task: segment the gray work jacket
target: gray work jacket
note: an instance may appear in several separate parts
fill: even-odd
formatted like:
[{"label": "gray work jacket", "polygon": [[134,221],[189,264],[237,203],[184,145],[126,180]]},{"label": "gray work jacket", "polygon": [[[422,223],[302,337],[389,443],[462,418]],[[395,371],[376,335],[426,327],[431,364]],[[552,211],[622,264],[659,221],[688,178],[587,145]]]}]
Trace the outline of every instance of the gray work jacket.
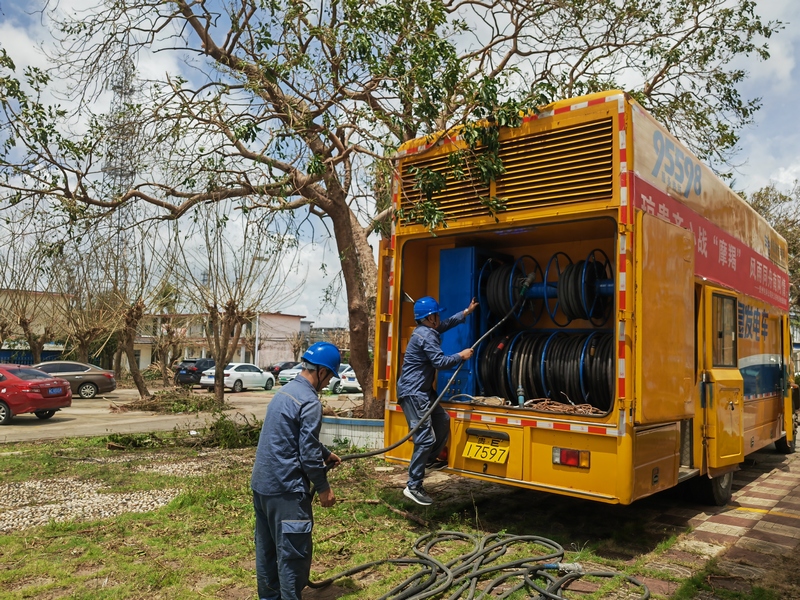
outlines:
[{"label": "gray work jacket", "polygon": [[268,496],[299,492],[310,492],[310,482],[319,493],[329,489],[325,468],[325,461],[332,453],[319,440],[322,421],[322,406],[317,393],[309,381],[299,375],[296,379],[283,386],[275,395],[269,404],[260,435],[251,481],[251,488],[260,494]]},{"label": "gray work jacket", "polygon": [[397,398],[416,398],[425,404],[433,385],[436,370],[443,369],[455,366],[463,361],[458,354],[446,355],[442,352],[440,334],[463,322],[466,317],[463,310],[441,322],[436,330],[423,324],[416,327],[406,348],[401,374],[397,383]]}]

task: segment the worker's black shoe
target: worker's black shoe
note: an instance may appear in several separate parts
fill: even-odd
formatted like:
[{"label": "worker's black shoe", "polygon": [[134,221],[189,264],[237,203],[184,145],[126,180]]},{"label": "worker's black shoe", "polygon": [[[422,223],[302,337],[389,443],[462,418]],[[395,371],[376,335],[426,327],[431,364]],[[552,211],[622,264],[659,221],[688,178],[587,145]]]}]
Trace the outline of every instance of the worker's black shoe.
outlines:
[{"label": "worker's black shoe", "polygon": [[424,489],[420,486],[419,488],[412,488],[406,487],[403,492],[404,495],[418,504],[425,506],[431,505],[434,501],[427,494]]},{"label": "worker's black shoe", "polygon": [[448,467],[447,461],[439,460],[435,460],[427,464],[425,468],[426,472],[437,471],[441,470]]}]

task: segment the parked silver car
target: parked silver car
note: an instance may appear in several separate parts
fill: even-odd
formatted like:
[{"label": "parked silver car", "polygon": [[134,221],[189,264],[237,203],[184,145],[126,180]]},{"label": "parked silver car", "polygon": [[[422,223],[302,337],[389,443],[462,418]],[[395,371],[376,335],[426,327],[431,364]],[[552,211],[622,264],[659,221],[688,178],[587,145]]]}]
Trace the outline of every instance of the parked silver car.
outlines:
[{"label": "parked silver car", "polygon": [[292,367],[288,369],[280,370],[278,377],[278,383],[285,384],[292,380],[301,372],[302,368],[299,362],[297,365]]},{"label": "parked silver car", "polygon": [[[343,363],[339,366],[338,376],[332,377],[327,387],[332,393],[337,394],[342,391],[342,375],[346,373],[350,373],[354,374],[352,367],[349,364]],[[279,373],[278,381],[282,384],[285,384],[294,379],[301,371],[302,367],[298,364],[297,366],[284,370]]]}]

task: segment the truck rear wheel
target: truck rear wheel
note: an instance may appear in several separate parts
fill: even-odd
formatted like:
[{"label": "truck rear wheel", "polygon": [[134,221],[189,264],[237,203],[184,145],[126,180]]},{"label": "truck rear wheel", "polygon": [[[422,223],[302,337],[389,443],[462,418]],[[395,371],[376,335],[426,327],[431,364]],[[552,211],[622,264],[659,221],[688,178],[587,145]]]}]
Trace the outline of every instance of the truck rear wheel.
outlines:
[{"label": "truck rear wheel", "polygon": [[798,417],[796,412],[793,416],[793,438],[791,442],[787,442],[787,437],[785,436],[775,442],[775,446],[777,451],[782,454],[791,454],[795,452],[796,448],[796,443],[798,430],[797,423]]},{"label": "truck rear wheel", "polygon": [[790,442],[787,441],[787,437],[785,436],[780,439],[775,441],[775,446],[777,451],[782,454],[791,454],[795,452],[796,448],[796,430],[794,439]]},{"label": "truck rear wheel", "polygon": [[694,494],[695,500],[703,504],[709,505],[724,506],[730,502],[732,495],[733,470],[717,477],[711,478],[704,476],[700,476],[694,479]]}]

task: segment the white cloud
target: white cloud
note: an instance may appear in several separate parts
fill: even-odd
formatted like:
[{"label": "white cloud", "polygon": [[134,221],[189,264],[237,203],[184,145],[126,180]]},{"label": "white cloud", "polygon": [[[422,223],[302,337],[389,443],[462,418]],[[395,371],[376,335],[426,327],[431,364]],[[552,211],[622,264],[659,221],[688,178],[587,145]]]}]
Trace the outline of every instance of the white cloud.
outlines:
[{"label": "white cloud", "polygon": [[789,189],[795,180],[800,178],[800,128],[798,124],[798,100],[800,96],[800,79],[797,74],[800,60],[800,3],[795,0],[759,0],[756,11],[765,19],[783,21],[785,28],[769,40],[771,58],[764,62],[753,58],[737,63],[748,70],[751,77],[739,88],[745,98],[758,97],[762,98],[762,109],[755,115],[754,124],[742,132],[741,149],[735,160],[743,163],[737,170],[737,187],[751,193],[773,182],[783,189]]}]

